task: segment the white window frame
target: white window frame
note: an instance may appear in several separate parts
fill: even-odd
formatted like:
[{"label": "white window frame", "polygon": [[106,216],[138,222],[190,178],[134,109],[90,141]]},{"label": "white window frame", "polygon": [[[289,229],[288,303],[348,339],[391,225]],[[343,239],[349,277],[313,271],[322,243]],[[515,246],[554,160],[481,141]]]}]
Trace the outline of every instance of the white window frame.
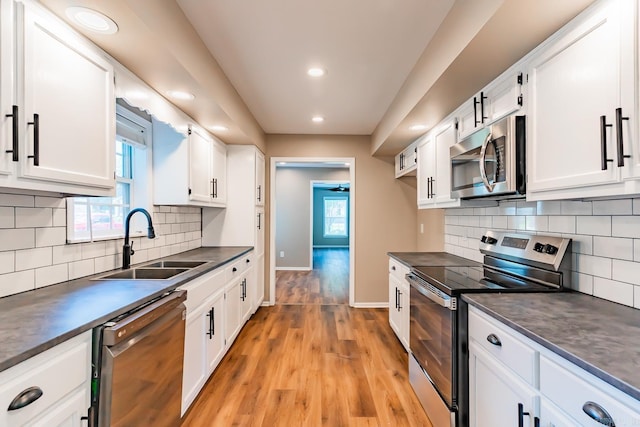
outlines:
[{"label": "white window frame", "polygon": [[[348,217],[349,199],[347,196],[323,196],[323,238],[347,238],[349,235],[348,229],[349,225]],[[344,212],[345,212],[344,218],[345,222],[345,234],[327,234],[327,228],[326,204],[327,200],[339,200],[344,202],[345,206]]]},{"label": "white window frame", "polygon": [[[143,207],[152,213],[152,172],[151,168],[152,160],[152,123],[118,104],[116,104],[116,118],[121,120],[118,124],[131,122],[144,130],[139,138],[127,138],[117,134],[116,138],[128,145],[132,146],[132,168],[133,178],[116,177],[116,182],[124,182],[130,184],[129,205],[129,210],[135,207]],[[67,243],[75,243],[119,239],[124,237],[124,223],[121,231],[109,233],[94,233],[90,226],[87,233],[76,233],[73,225],[74,219],[76,198],[67,198]],[[146,220],[140,216],[133,216],[130,225],[130,236],[146,236],[147,229]],[[128,211],[123,214],[123,223],[127,215]],[[90,219],[90,210],[87,215]],[[113,152],[114,158],[117,153]]]}]

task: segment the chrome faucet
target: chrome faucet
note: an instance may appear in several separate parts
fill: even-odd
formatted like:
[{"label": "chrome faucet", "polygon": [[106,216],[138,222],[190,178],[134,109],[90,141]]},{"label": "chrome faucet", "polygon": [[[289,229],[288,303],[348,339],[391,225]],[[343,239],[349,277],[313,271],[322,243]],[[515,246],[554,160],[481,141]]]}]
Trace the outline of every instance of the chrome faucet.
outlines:
[{"label": "chrome faucet", "polygon": [[151,239],[155,238],[155,232],[153,226],[151,217],[147,210],[140,208],[135,208],[129,212],[126,218],[125,223],[125,233],[123,251],[123,262],[122,269],[129,269],[130,265],[130,257],[134,254],[134,250],[132,248],[132,243],[130,246],[129,239],[129,235],[130,217],[137,212],[141,212],[146,216],[148,223],[148,233],[147,237]]}]

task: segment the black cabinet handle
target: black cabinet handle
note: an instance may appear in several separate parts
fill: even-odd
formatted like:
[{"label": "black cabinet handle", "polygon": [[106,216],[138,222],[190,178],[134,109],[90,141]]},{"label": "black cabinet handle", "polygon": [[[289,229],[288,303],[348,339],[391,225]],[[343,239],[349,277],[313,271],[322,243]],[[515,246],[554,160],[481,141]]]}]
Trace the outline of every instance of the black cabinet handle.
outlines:
[{"label": "black cabinet handle", "polygon": [[211,308],[207,314],[207,317],[209,317],[209,329],[207,332],[209,339],[213,339],[212,338],[214,334],[214,317],[213,308]]},{"label": "black cabinet handle", "polygon": [[402,310],[401,301],[402,291],[401,293],[399,289],[398,290],[398,311],[400,311]]},{"label": "black cabinet handle", "polygon": [[607,162],[613,162],[613,160],[607,158],[607,152],[606,129],[608,127],[612,127],[612,125],[606,123],[606,115],[602,115],[600,118],[601,147],[601,170],[607,170],[608,167]]},{"label": "black cabinet handle", "polygon": [[259,231],[261,228],[261,214],[259,213],[257,215],[258,221],[258,225],[257,227]]},{"label": "black cabinet handle", "polygon": [[591,418],[597,422],[606,426],[611,427],[615,427],[615,422],[611,416],[603,407],[596,403],[591,401],[587,401],[582,408],[585,413]]},{"label": "black cabinet handle", "polygon": [[237,272],[237,268],[235,267],[233,267],[232,270],[232,272]]},{"label": "black cabinet handle", "polygon": [[501,341],[496,335],[492,333],[487,336],[487,341],[496,346],[497,346],[501,347],[502,345]]},{"label": "black cabinet handle", "polygon": [[481,122],[477,120],[477,106],[479,102],[478,102],[476,97],[474,97],[474,102],[473,100],[474,106],[474,127],[481,123]]},{"label": "black cabinet handle", "polygon": [[12,159],[15,163],[19,160],[18,153],[18,143],[19,121],[19,114],[17,105],[12,105],[12,114],[6,114],[5,117],[12,117],[12,150],[6,150],[6,153],[12,153]]},{"label": "black cabinet handle", "polygon": [[489,118],[485,116],[484,113],[484,100],[488,98],[485,96],[484,95],[482,91],[480,97],[481,115],[481,123],[484,123],[485,119]]},{"label": "black cabinet handle", "polygon": [[36,386],[30,387],[24,390],[13,399],[10,404],[7,410],[12,411],[20,409],[29,405],[39,399],[43,394],[42,389]]},{"label": "black cabinet handle", "polygon": [[395,289],[395,308],[397,311],[399,304],[398,299],[399,301],[398,293],[399,291],[397,287]]},{"label": "black cabinet handle", "polygon": [[431,193],[430,197],[433,198],[434,198],[435,194],[434,190],[434,186],[435,178],[432,177],[431,180],[430,189],[431,187]]},{"label": "black cabinet handle", "polygon": [[214,181],[214,179],[212,179],[211,182],[211,194],[210,194],[212,198],[215,198]]},{"label": "black cabinet handle", "polygon": [[414,148],[414,164],[417,164],[417,148],[418,147]]},{"label": "black cabinet handle", "polygon": [[246,263],[250,263],[250,259],[248,259],[250,258],[246,259]]},{"label": "black cabinet handle", "polygon": [[394,266],[392,266],[391,269],[392,271],[396,271],[396,267]]},{"label": "black cabinet handle", "polygon": [[522,403],[518,403],[518,427],[524,427],[524,415],[528,416],[531,414],[528,412],[524,412],[524,406]]},{"label": "black cabinet handle", "polygon": [[258,195],[257,200],[260,201],[261,201],[261,185],[258,185],[257,189]]},{"label": "black cabinet handle", "polygon": [[34,158],[34,166],[39,166],[39,114],[34,113],[33,118],[33,122],[28,122],[28,125],[34,125],[34,155],[28,155],[28,158]]},{"label": "black cabinet handle", "polygon": [[534,417],[534,427],[540,427],[540,419],[538,417]]},{"label": "black cabinet handle", "polygon": [[623,117],[621,108],[616,108],[616,121],[617,143],[617,149],[618,167],[624,167],[624,158],[629,158],[632,156],[624,154],[623,135],[623,129],[622,122],[625,120],[629,120],[629,117]]}]

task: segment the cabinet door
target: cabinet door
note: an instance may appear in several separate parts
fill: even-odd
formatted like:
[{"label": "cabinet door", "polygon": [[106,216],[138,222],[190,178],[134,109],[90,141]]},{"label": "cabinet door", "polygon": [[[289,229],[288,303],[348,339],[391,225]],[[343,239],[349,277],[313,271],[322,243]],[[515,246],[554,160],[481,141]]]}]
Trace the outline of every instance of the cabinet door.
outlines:
[{"label": "cabinet door", "polygon": [[210,307],[203,305],[187,315],[185,329],[185,338],[182,393],[182,400],[181,413],[184,414],[198,394],[208,377],[205,346],[207,337],[206,333],[209,329],[209,320],[206,316]]},{"label": "cabinet door", "polygon": [[[633,110],[633,97],[626,94],[622,97],[621,88],[633,87],[633,76],[628,86],[627,58],[635,58],[633,50],[621,49],[628,44],[623,42],[623,37],[632,37],[633,13],[624,9],[633,2],[605,1],[591,11],[590,16],[554,42],[537,57],[533,59],[528,71],[530,89],[528,135],[528,191],[538,191],[578,187],[615,182],[619,177],[619,170],[616,165],[615,130],[614,120],[616,108],[621,107],[630,114]],[[606,168],[602,170],[603,160],[602,145],[606,148]],[[606,124],[614,124],[603,128],[601,124],[601,116],[605,116]]]},{"label": "cabinet door", "polygon": [[254,251],[256,256],[260,256],[264,254],[265,230],[265,219],[264,208],[257,208],[256,211],[255,234],[255,242]]},{"label": "cabinet door", "polygon": [[410,319],[409,312],[410,308],[409,303],[409,297],[410,293],[409,284],[403,279],[399,284],[399,319],[398,317],[400,334],[400,340],[407,351],[409,351],[409,335]]},{"label": "cabinet door", "polygon": [[205,303],[205,340],[206,356],[207,376],[213,372],[222,358],[225,350],[224,323],[224,292],[220,292]]},{"label": "cabinet door", "polygon": [[[538,395],[533,389],[505,368],[490,355],[478,346],[471,342],[469,346],[469,389],[470,427],[511,427],[519,425],[533,426],[534,416],[536,414]],[[519,424],[519,405],[522,405],[523,411],[530,414],[522,416],[523,424]]]},{"label": "cabinet door", "polygon": [[226,193],[227,189],[226,184],[226,147],[221,143],[214,142],[212,145],[212,165],[211,178],[213,181],[213,197],[212,201],[217,204],[222,204],[226,203],[227,196]]},{"label": "cabinet door", "polygon": [[399,339],[402,341],[401,316],[400,308],[401,304],[400,296],[401,290],[401,285],[398,279],[391,275],[389,275],[389,322],[391,327]]},{"label": "cabinet door", "polygon": [[108,61],[87,46],[61,24],[24,4],[24,81],[17,87],[24,87],[24,113],[21,112],[21,134],[24,138],[20,153],[20,176],[36,179],[104,188],[108,191],[115,187],[114,167],[115,119],[114,72]]},{"label": "cabinet door", "polygon": [[418,146],[417,194],[418,200],[418,205],[422,207],[435,204],[435,200],[432,195],[432,182],[435,178],[436,172],[435,158],[436,154],[435,149],[435,144],[433,138],[429,137]]},{"label": "cabinet door", "polygon": [[225,335],[226,345],[230,346],[235,339],[242,325],[242,279],[236,279],[227,289],[225,299]]},{"label": "cabinet door", "polygon": [[[0,175],[8,175],[13,172],[14,154],[6,151],[14,151],[14,120],[18,119],[20,111],[17,102],[13,81],[15,74],[15,57],[14,52],[15,34],[12,30],[15,25],[13,20],[15,15],[15,5],[17,4],[12,1],[4,1],[0,3],[0,29],[1,33],[0,40],[0,111],[1,115],[0,128]],[[14,104],[18,111],[18,117],[13,118],[14,110]],[[11,118],[6,116],[11,114]],[[15,125],[19,124],[16,120]],[[16,146],[17,153],[19,151]]]},{"label": "cabinet door", "polygon": [[522,94],[522,84],[524,76],[523,73],[515,73],[499,80],[487,87],[485,91],[487,98],[485,101],[485,109],[487,118],[485,123],[490,124],[506,116],[519,110],[522,106],[523,101]]},{"label": "cabinet door", "polygon": [[480,128],[482,124],[479,118],[481,114],[479,100],[480,95],[478,95],[464,104],[459,109],[456,115],[458,122],[457,137],[459,141],[470,135]]},{"label": "cabinet door", "polygon": [[246,322],[252,314],[253,308],[253,298],[255,283],[253,266],[245,272],[243,282],[243,286],[241,287],[241,291],[242,323]]},{"label": "cabinet door", "polygon": [[265,202],[265,163],[265,159],[264,155],[260,152],[256,150],[255,156],[255,160],[256,184],[256,205],[260,206],[264,206]]},{"label": "cabinet door", "polygon": [[89,390],[80,389],[56,404],[51,409],[47,411],[45,415],[38,419],[29,423],[30,427],[80,427],[88,424],[80,419],[87,417],[90,404],[89,399]]},{"label": "cabinet door", "polygon": [[263,302],[265,293],[264,284],[264,255],[260,256],[256,256],[255,260],[256,264],[255,269],[255,285],[256,293],[254,301],[254,313]]},{"label": "cabinet door", "polygon": [[579,424],[576,421],[572,420],[554,405],[544,398],[541,398],[540,403],[540,427],[574,427]]},{"label": "cabinet door", "polygon": [[447,203],[456,201],[451,198],[451,172],[450,147],[456,143],[455,136],[455,128],[452,122],[439,129],[434,135],[435,155],[435,161],[436,173],[435,182],[431,185],[435,187],[432,191],[436,194],[432,196],[436,203]]},{"label": "cabinet door", "polygon": [[189,139],[189,199],[193,201],[211,202],[214,191],[214,183],[211,177],[212,157],[212,141],[201,131],[195,127],[190,130]]}]

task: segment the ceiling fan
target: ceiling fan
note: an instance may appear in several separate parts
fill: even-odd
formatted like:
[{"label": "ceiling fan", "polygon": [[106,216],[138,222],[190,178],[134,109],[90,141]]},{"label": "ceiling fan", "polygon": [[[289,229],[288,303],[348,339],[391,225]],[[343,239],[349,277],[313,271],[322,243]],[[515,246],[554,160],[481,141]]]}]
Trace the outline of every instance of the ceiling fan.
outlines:
[{"label": "ceiling fan", "polygon": [[340,183],[337,187],[329,188],[328,189],[329,191],[338,192],[350,192],[349,187],[343,187]]}]

